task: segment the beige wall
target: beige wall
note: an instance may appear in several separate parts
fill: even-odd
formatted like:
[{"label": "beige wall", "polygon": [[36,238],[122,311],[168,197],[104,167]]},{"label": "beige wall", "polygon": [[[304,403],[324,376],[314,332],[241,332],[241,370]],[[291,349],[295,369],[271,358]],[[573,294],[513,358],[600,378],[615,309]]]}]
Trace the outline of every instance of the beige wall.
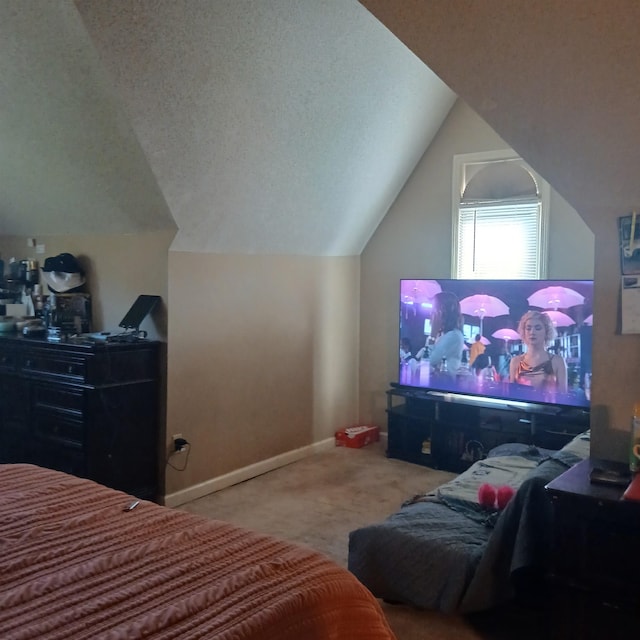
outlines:
[{"label": "beige wall", "polygon": [[592,437],[591,450],[593,455],[608,459],[627,460],[631,418],[634,404],[640,400],[640,334],[622,335],[620,331],[620,262],[617,220],[620,211],[612,208],[594,209],[585,207],[585,219],[589,220],[596,236],[594,315],[598,319],[593,328],[593,344],[592,411],[591,415]]},{"label": "beige wall", "polygon": [[[505,149],[509,146],[463,102],[459,100],[405,187],[371,239],[361,257],[360,421],[372,421],[386,428],[386,391],[390,382],[397,379],[398,313],[399,279],[404,278],[451,278],[452,198],[452,178],[453,156],[457,154]],[[592,278],[594,274],[594,235],[578,215],[557,193],[552,192],[551,204],[548,278]]]},{"label": "beige wall", "polygon": [[[24,237],[0,237],[0,256],[39,259],[65,252],[73,253],[87,270],[87,289],[92,295],[96,330],[117,330],[117,324],[139,293],[160,294],[164,306],[142,325],[153,337],[167,342],[167,363],[162,372],[162,387],[167,389],[167,408],[163,394],[160,450],[162,485],[174,498],[174,504],[222,485],[209,484],[218,477],[229,476],[228,484],[239,479],[233,472],[247,468],[245,478],[268,469],[258,463],[273,459],[272,467],[294,459],[286,455],[298,451],[308,455],[314,444],[332,440],[335,429],[358,422],[359,257],[323,258],[226,255],[171,252],[172,231],[124,236],[65,236],[36,238],[46,246],[43,256],[30,254]],[[192,445],[184,472],[165,464],[173,433],[181,433]],[[170,462],[179,469],[186,459],[179,456]]]},{"label": "beige wall", "polygon": [[[188,464],[183,472],[167,466],[166,489],[175,504],[189,496],[180,492],[226,474],[332,437],[337,428],[357,421],[359,274],[359,258],[321,258],[203,254],[171,251],[169,262],[169,304],[167,447],[173,433],[181,433],[192,444]],[[173,466],[180,467],[182,458],[172,459]]]}]

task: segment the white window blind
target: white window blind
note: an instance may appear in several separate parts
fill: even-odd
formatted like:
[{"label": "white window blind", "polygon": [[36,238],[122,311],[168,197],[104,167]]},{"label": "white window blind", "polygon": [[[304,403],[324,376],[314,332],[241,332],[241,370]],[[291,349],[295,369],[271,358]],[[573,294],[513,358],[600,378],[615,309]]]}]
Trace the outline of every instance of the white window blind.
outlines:
[{"label": "white window blind", "polygon": [[477,202],[461,202],[459,206],[457,236],[457,278],[511,278],[534,279],[540,275],[540,247],[542,227],[542,215],[540,202],[538,198],[517,201]]}]

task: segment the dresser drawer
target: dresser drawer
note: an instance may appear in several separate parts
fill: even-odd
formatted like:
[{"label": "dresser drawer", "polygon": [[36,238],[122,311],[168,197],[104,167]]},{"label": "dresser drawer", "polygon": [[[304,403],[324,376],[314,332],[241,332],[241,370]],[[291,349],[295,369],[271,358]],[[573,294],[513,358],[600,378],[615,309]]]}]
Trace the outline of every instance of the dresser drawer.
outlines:
[{"label": "dresser drawer", "polygon": [[29,397],[29,391],[27,383],[15,377],[9,376],[4,374],[0,374],[0,422],[2,426],[2,431],[14,431],[23,434],[28,433]]},{"label": "dresser drawer", "polygon": [[88,469],[85,455],[82,451],[64,446],[56,446],[49,443],[45,445],[38,445],[36,448],[36,455],[38,460],[38,464],[45,467],[81,477],[88,477]]},{"label": "dresser drawer", "polygon": [[31,394],[31,404],[35,412],[54,410],[81,418],[84,412],[84,404],[85,394],[83,389],[71,386],[53,385],[38,383],[32,385]]},{"label": "dresser drawer", "polygon": [[82,383],[86,381],[87,377],[87,358],[71,354],[63,355],[34,350],[34,351],[25,355],[20,365],[20,369],[24,375],[33,376],[42,376]]},{"label": "dresser drawer", "polygon": [[0,372],[5,373],[13,373],[17,372],[18,368],[18,363],[19,359],[18,355],[15,351],[11,350],[8,350],[0,352]]},{"label": "dresser drawer", "polygon": [[35,435],[38,439],[65,445],[79,450],[84,448],[85,438],[85,432],[83,423],[52,412],[36,411],[33,417],[33,430]]}]

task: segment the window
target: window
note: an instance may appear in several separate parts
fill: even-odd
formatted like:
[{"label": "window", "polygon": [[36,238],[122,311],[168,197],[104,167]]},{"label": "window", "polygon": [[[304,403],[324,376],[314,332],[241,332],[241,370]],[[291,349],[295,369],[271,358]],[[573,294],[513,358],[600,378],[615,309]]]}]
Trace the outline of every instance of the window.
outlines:
[{"label": "window", "polygon": [[490,153],[454,156],[453,227],[453,275],[457,278],[533,279],[546,277],[546,259],[549,186],[520,158],[509,152]]}]

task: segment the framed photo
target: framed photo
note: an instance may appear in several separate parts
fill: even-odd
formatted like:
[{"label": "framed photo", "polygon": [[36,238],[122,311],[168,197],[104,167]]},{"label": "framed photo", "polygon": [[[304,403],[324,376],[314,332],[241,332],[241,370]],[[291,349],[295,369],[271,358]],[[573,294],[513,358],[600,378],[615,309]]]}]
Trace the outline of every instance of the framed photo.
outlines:
[{"label": "framed photo", "polygon": [[635,275],[640,274],[640,214],[634,211],[629,215],[618,218],[619,226],[620,251],[621,263],[621,271],[622,275]]}]

